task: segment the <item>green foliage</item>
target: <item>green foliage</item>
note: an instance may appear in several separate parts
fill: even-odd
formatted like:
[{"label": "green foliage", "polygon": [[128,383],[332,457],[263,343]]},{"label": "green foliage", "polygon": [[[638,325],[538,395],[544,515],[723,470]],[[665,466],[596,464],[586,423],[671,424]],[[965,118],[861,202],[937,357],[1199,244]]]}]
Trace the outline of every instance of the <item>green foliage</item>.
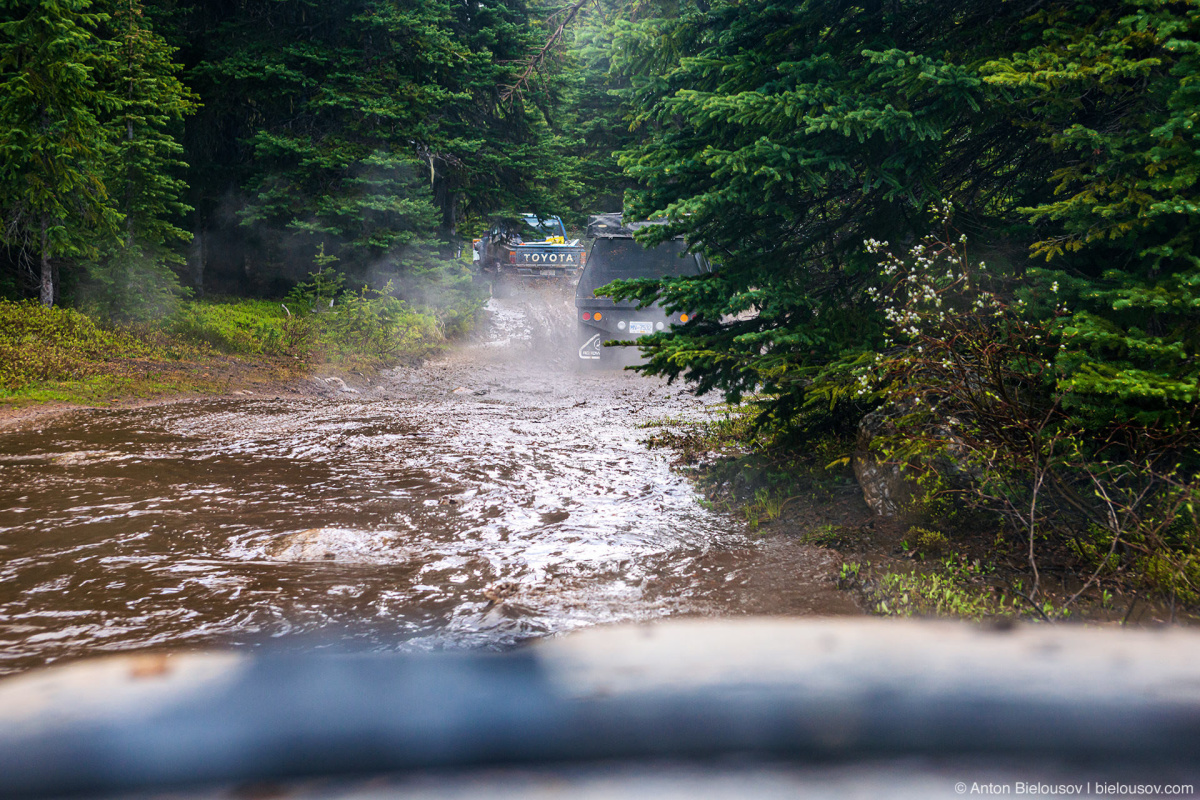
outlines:
[{"label": "green foliage", "polygon": [[345,287],[345,276],[332,268],[321,264],[324,249],[323,244],[316,262],[324,268],[310,273],[308,280],[301,282],[291,290],[285,301],[287,310],[302,314],[326,311],[333,306],[335,299],[344,293]]},{"label": "green foliage", "polygon": [[[296,346],[307,341],[294,333],[290,335],[287,327],[288,317],[278,303],[271,301],[242,300],[216,301],[208,300],[184,304],[175,315],[166,321],[166,329],[171,335],[208,346],[222,353],[250,355],[257,354],[279,355],[292,353]],[[307,353],[302,349],[295,354]]]},{"label": "green foliage", "polygon": [[[829,524],[823,524],[805,533],[802,538],[805,543],[820,546],[834,546],[842,536],[842,531],[836,526]],[[847,577],[843,571],[843,578]]]},{"label": "green foliage", "polygon": [[584,225],[588,213],[621,210],[624,192],[636,185],[618,164],[615,154],[638,140],[638,132],[632,129],[628,110],[620,95],[630,88],[630,78],[612,68],[618,32],[628,26],[628,17],[638,11],[629,3],[618,0],[587,3],[574,24],[563,77],[565,83],[557,127],[560,131],[561,161],[570,170],[571,180],[567,188],[574,191],[567,198],[573,213],[563,216],[568,223]]},{"label": "green foliage", "polygon": [[[784,420],[807,408],[831,424],[846,424],[892,396],[892,387],[869,381],[875,356],[890,349],[886,303],[902,286],[879,287],[876,266],[863,260],[862,241],[882,239],[906,248],[923,237],[926,211],[949,201],[996,269],[984,290],[995,298],[1002,318],[962,335],[949,354],[999,332],[1014,347],[1013,329],[1019,327],[1022,351],[995,352],[1010,377],[1022,371],[1025,409],[1061,407],[1083,435],[1135,454],[1140,440],[1185,453],[1177,437],[1197,418],[1200,323],[1195,231],[1193,119],[1195,9],[1169,2],[1011,3],[776,4],[764,1],[719,3],[619,27],[620,63],[631,87],[623,93],[644,136],[622,153],[622,165],[641,185],[628,196],[635,215],[667,214],[673,225],[646,233],[647,238],[683,233],[720,267],[714,275],[663,284],[642,281],[616,285],[616,294],[698,312],[696,322],[647,341],[648,372],[690,379],[699,391],[722,390],[730,399],[754,392]],[[1059,269],[1032,269],[1020,254],[1029,245]],[[953,287],[932,281],[928,289],[940,297]]]},{"label": "green foliage", "polygon": [[104,120],[118,100],[99,78],[113,54],[96,30],[108,19],[88,0],[53,0],[49,2],[4,1],[0,6],[5,15],[0,23],[0,214],[4,215],[0,233],[4,244],[18,252],[29,268],[38,263],[41,303],[51,305],[57,296],[52,259],[92,256],[97,238],[114,237],[121,215],[113,208],[103,176],[105,163],[114,155],[113,140]]},{"label": "green foliage", "polygon": [[859,562],[846,562],[840,567],[837,582],[838,588],[843,589],[848,589],[855,585],[858,581],[862,570],[863,564]]},{"label": "green foliage", "polygon": [[[427,355],[443,343],[434,318],[412,311],[404,302],[385,291],[365,289],[358,292],[341,292],[338,273],[317,273],[294,294],[290,303],[247,300],[189,302],[167,323],[171,335],[209,346],[222,353],[283,356],[380,366]],[[340,287],[331,307],[324,299],[328,286],[322,279],[333,274]],[[306,309],[304,296],[319,299]]]},{"label": "green foliage", "polygon": [[[429,255],[440,222],[431,187],[434,157],[427,152],[440,108],[461,103],[464,98],[446,80],[468,56],[449,35],[446,5],[369,2],[253,3],[220,20],[200,4],[175,17],[182,30],[203,37],[189,57],[189,77],[213,110],[201,123],[207,138],[196,139],[189,157],[193,184],[202,187],[227,185],[228,176],[212,173],[213,162],[229,167],[249,195],[235,208],[243,226],[256,232],[259,251],[275,271],[287,274],[296,252],[327,245],[349,271],[361,278],[367,267],[382,260],[409,267]],[[236,150],[216,151],[226,143],[209,137],[228,124],[241,131]]]},{"label": "green foliage", "polygon": [[626,93],[644,140],[622,153],[621,164],[642,186],[628,195],[629,209],[638,217],[665,213],[675,224],[646,236],[683,234],[720,266],[715,274],[658,287],[651,283],[623,285],[619,292],[698,312],[696,321],[650,344],[648,372],[689,378],[701,392],[718,388],[733,400],[756,390],[783,416],[792,417],[819,391],[830,417],[856,417],[868,409],[843,390],[840,364],[852,363],[881,346],[882,319],[862,291],[871,269],[861,256],[861,241],[872,236],[905,237],[924,206],[946,194],[973,198],[973,213],[1004,225],[996,202],[1013,190],[1012,177],[996,167],[1022,142],[1006,119],[985,107],[981,78],[954,60],[966,50],[975,59],[1005,52],[1003,43],[1015,41],[1014,9],[981,3],[900,3],[865,7],[839,3],[782,4],[715,2],[708,11],[686,9],[676,17],[652,19],[627,27],[617,40],[633,87]]},{"label": "green foliage", "polygon": [[113,204],[123,219],[120,239],[98,241],[98,258],[88,265],[89,282],[84,286],[83,299],[89,308],[113,321],[146,321],[171,315],[183,293],[171,266],[184,261],[174,246],[190,241],[191,235],[175,223],[192,208],[180,200],[186,187],[181,178],[183,147],[169,130],[196,109],[196,96],[178,80],[179,66],[173,62],[174,49],[150,28],[139,0],[108,0],[112,8],[108,24],[111,53],[102,82],[113,87],[117,101],[108,128],[114,140],[112,157],[106,162],[103,178]]},{"label": "green foliage", "polygon": [[285,357],[279,377],[287,377],[291,370],[322,360],[349,369],[374,368],[421,357],[437,349],[442,343],[435,318],[412,311],[402,301],[385,293],[367,290],[339,295],[334,307],[323,313],[289,314],[275,301],[185,301],[173,316],[153,323],[130,326],[107,326],[76,310],[0,299],[0,401],[32,401],[97,402],[120,396],[140,396],[166,392],[220,389],[221,383],[203,376],[221,353],[246,357],[264,367],[265,357]]},{"label": "green foliage", "polygon": [[[458,285],[453,238],[460,221],[478,219],[501,206],[545,211],[562,200],[567,173],[553,119],[559,94],[552,70],[507,97],[524,60],[539,48],[547,32],[540,17],[547,9],[493,0],[470,4],[405,0],[337,0],[329,3],[253,1],[228,12],[197,1],[171,5],[169,17],[184,47],[187,76],[207,103],[189,143],[190,181],[199,192],[198,226],[235,240],[236,249],[247,254],[250,274],[273,287],[301,279],[308,266],[303,255],[322,245],[352,282],[382,285],[392,278],[405,298],[422,307],[445,281]],[[457,316],[446,323],[453,330],[464,323]],[[232,219],[240,221],[241,231],[227,229]]]},{"label": "green foliage", "polygon": [[45,307],[31,302],[15,302],[0,300],[0,390],[13,391],[41,382],[84,378],[100,370],[100,363],[116,355],[134,358],[170,358],[178,355],[179,351],[167,348],[127,331],[100,328],[89,316],[70,309]]},{"label": "green foliage", "polygon": [[1054,153],[1054,170],[1046,177],[1054,187],[1054,197],[1022,209],[1038,227],[1039,239],[1032,248],[1058,268],[1036,272],[1036,293],[1052,285],[1065,307],[1056,329],[1062,339],[1057,359],[1064,404],[1088,429],[1132,422],[1151,428],[1176,427],[1195,419],[1200,371],[1194,355],[1200,338],[1200,253],[1197,248],[1200,225],[1200,153],[1194,128],[1200,73],[1200,11],[1186,4],[1141,0],[1088,6],[1064,3],[1038,12],[1029,19],[1045,29],[1038,44],[985,65],[980,71],[1010,109],[1020,108],[1022,124]]},{"label": "green foliage", "polygon": [[1148,584],[1165,595],[1177,598],[1184,603],[1194,604],[1200,601],[1200,551],[1194,551],[1183,558],[1173,557],[1166,553],[1155,553],[1148,556],[1140,563],[1140,568]]},{"label": "green foliage", "polygon": [[[893,418],[894,436],[879,446],[919,479],[928,498],[1006,518],[1034,573],[1042,543],[1099,524],[1125,565],[1169,563],[1183,577],[1196,543],[1177,531],[1200,485],[1200,445],[1193,427],[1200,413],[1200,260],[1195,252],[1197,163],[1194,127],[1199,13],[1192,5],[1154,0],[1111,0],[1097,4],[901,2],[887,4],[726,2],[617,25],[618,71],[629,83],[623,94],[641,136],[621,153],[621,164],[640,185],[627,195],[627,210],[640,217],[666,215],[672,224],[643,234],[649,240],[682,233],[718,266],[715,274],[668,282],[638,281],[613,285],[613,295],[695,312],[695,321],[645,342],[646,372],[689,379],[699,391],[720,390],[731,400],[752,394],[778,426],[850,432],[865,413],[882,406]],[[972,234],[926,236],[930,211]]]},{"label": "green foliage", "polygon": [[[879,269],[884,286],[868,290],[879,302],[888,321],[888,351],[860,370],[858,392],[882,395],[893,405],[894,433],[875,448],[919,478],[921,501],[928,507],[952,502],[963,508],[999,514],[1022,545],[1033,574],[1032,595],[1038,591],[1037,553],[1043,541],[1071,530],[1068,544],[1084,567],[1095,570],[1088,584],[1123,563],[1132,566],[1148,557],[1176,564],[1180,576],[1198,545],[1191,510],[1200,491],[1196,473],[1195,436],[1189,428],[1148,422],[1086,427],[1070,409],[1073,392],[1057,354],[1065,348],[1053,322],[1043,322],[1023,299],[1005,303],[980,263],[967,258],[967,237],[950,235],[948,210],[943,208],[945,231],[913,245],[903,257],[885,252],[886,243],[868,242],[868,251],[885,254]],[[1069,313],[1061,302],[1051,310],[1060,317]],[[1097,552],[1097,540],[1108,552]]]},{"label": "green foliage", "polygon": [[887,572],[877,577],[869,576],[856,565],[844,565],[838,583],[847,587],[856,586],[862,589],[873,613],[884,616],[917,617],[949,617],[961,619],[978,620],[986,618],[1024,616],[1052,621],[1070,616],[1069,609],[1056,607],[1049,600],[1034,609],[1022,598],[994,591],[988,580],[993,570],[990,566],[962,558],[946,557],[932,571],[907,573]]},{"label": "green foliage", "polygon": [[923,555],[934,556],[944,555],[950,548],[950,542],[944,533],[913,525],[906,534],[906,542],[914,549]]},{"label": "green foliage", "polygon": [[1011,609],[1002,606],[988,594],[968,589],[952,576],[937,573],[920,574],[889,573],[881,577],[872,598],[874,613],[885,616],[931,616],[978,620],[987,617],[1011,613]]},{"label": "green foliage", "polygon": [[[440,331],[462,333],[483,302],[466,269],[453,255],[455,225],[501,206],[546,210],[577,195],[558,113],[563,82],[552,68],[508,93],[523,63],[545,40],[550,9],[492,0],[470,5],[406,0],[338,0],[332,3],[254,1],[230,9],[206,3],[129,0],[61,0],[44,4],[9,1],[0,32],[0,209],[4,222],[0,282],[24,294],[31,278],[43,274],[47,303],[60,295],[116,323],[171,315],[181,294],[175,271],[185,266],[196,288],[280,296],[305,275],[312,248],[322,248],[354,285],[384,286],[389,279],[412,305],[435,315]],[[187,229],[200,235],[191,251]]]},{"label": "green foliage", "polygon": [[172,246],[191,238],[171,221],[189,209],[179,198],[184,188],[178,177],[182,147],[167,129],[195,108],[194,96],[178,81],[170,47],[148,27],[139,0],[79,0],[75,2],[7,3],[8,20],[0,24],[0,147],[4,165],[0,172],[0,213],[4,216],[3,238],[20,265],[31,271],[37,262],[42,303],[51,304],[63,293],[55,274],[85,265],[91,280],[83,289],[90,308],[112,320],[142,319],[171,312],[178,290],[177,280],[166,264],[182,261]]},{"label": "green foliage", "polygon": [[106,249],[105,257],[88,265],[88,280],[77,293],[80,297],[78,304],[85,311],[107,321],[116,322],[147,322],[169,317],[178,309],[181,298],[187,295],[166,259],[155,255],[153,248],[144,248],[135,244]]},{"label": "green foliage", "polygon": [[446,262],[439,270],[415,276],[399,277],[396,281],[400,287],[398,294],[422,313],[433,316],[441,336],[451,339],[462,337],[472,329],[479,318],[479,314],[489,297],[486,284],[476,280],[475,275],[467,264],[460,262]]},{"label": "green foliage", "polygon": [[436,348],[441,340],[433,318],[410,311],[406,304],[391,293],[393,287],[389,284],[381,290],[363,289],[357,292],[343,294],[333,313],[316,318],[318,322],[319,340],[334,352],[343,357],[361,356],[382,364],[393,364],[401,357],[421,356]]}]

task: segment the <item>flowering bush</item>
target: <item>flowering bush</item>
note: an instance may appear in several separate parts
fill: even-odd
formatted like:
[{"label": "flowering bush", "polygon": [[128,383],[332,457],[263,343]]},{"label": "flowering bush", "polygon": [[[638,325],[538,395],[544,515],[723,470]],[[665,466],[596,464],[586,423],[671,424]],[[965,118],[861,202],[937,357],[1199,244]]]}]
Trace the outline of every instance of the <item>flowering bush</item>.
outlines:
[{"label": "flowering bush", "polygon": [[961,504],[999,514],[1025,547],[1037,590],[1037,544],[1051,538],[1078,540],[1080,531],[1091,531],[1094,580],[1122,560],[1135,563],[1159,586],[1193,598],[1200,596],[1199,538],[1194,505],[1200,497],[1200,483],[1186,457],[1196,444],[1190,430],[1177,428],[1172,436],[1132,420],[1106,430],[1087,429],[1065,406],[1072,387],[1060,355],[1069,350],[1071,309],[1056,296],[1047,313],[1033,314],[1029,302],[1014,297],[1013,280],[988,275],[985,263],[969,258],[967,237],[953,230],[950,205],[935,208],[940,229],[898,255],[884,242],[866,239],[865,249],[879,258],[879,284],[865,289],[887,318],[886,348],[857,369],[857,395],[886,403],[896,416],[897,435],[885,446],[923,485],[926,499],[954,496]]}]

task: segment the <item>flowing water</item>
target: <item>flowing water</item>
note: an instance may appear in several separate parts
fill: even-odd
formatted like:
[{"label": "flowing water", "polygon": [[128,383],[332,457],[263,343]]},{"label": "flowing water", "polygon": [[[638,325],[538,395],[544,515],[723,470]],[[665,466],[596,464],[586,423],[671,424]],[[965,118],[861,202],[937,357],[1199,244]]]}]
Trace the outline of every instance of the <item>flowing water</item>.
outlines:
[{"label": "flowing water", "polygon": [[659,418],[702,416],[705,406],[679,387],[616,370],[578,373],[569,333],[573,312],[566,297],[533,293],[490,304],[490,322],[480,339],[420,368],[399,368],[373,383],[312,380],[304,392],[175,403],[138,409],[78,411],[0,433],[0,672],[13,672],[64,658],[135,649],[256,645],[387,649],[503,646],[588,625],[677,614],[854,613],[853,604],[828,584],[829,556],[785,538],[755,539],[730,515],[704,507],[687,480],[669,468],[668,454],[646,449],[642,424]]}]

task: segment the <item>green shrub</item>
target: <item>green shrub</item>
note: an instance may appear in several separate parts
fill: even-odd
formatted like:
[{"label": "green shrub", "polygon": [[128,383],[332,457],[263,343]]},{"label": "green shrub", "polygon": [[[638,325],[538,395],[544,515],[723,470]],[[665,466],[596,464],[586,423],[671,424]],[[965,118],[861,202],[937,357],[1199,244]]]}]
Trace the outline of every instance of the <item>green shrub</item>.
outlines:
[{"label": "green shrub", "polygon": [[910,546],[922,554],[937,556],[948,552],[950,548],[949,541],[942,532],[915,526],[909,529],[905,537]]},{"label": "green shrub", "polygon": [[167,330],[172,334],[194,342],[206,344],[221,352],[235,354],[280,354],[284,348],[284,323],[288,317],[278,302],[263,300],[209,301],[186,302],[166,324]]},{"label": "green shrub", "polygon": [[76,379],[95,373],[99,363],[116,355],[130,357],[148,357],[166,355],[157,345],[143,340],[127,330],[102,328],[86,315],[74,310],[56,307],[44,307],[32,301],[20,302],[0,300],[0,387],[12,392],[40,381]]},{"label": "green shrub", "polygon": [[319,340],[329,351],[345,357],[363,357],[380,361],[394,361],[397,357],[424,355],[437,346],[442,340],[433,317],[413,311],[404,302],[390,293],[392,288],[390,282],[383,290],[363,289],[357,293],[348,292],[341,295],[329,312],[313,315],[312,320],[318,331]]},{"label": "green shrub", "polygon": [[87,280],[77,293],[81,299],[80,306],[85,311],[107,321],[121,323],[154,321],[166,318],[177,312],[181,298],[190,295],[190,290],[184,289],[166,260],[143,248],[134,246],[118,248],[101,261],[87,267]]},{"label": "green shrub", "polygon": [[1171,595],[1184,603],[1193,604],[1200,601],[1200,554],[1194,553],[1185,554],[1179,553],[1156,552],[1142,559],[1140,565],[1143,574],[1148,585],[1166,595]]},{"label": "green shrub", "polygon": [[872,609],[875,613],[888,616],[945,616],[968,619],[977,619],[1004,612],[992,597],[977,590],[973,591],[947,576],[939,574],[916,574],[888,573],[881,578],[873,595]]}]

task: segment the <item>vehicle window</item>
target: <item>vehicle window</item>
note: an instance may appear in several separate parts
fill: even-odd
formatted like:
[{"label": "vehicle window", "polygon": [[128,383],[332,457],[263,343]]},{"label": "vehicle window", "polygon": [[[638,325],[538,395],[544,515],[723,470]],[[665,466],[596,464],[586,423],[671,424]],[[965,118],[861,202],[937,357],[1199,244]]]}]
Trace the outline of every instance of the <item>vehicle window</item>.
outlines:
[{"label": "vehicle window", "polygon": [[597,288],[617,279],[678,277],[701,274],[698,256],[686,253],[686,243],[681,240],[671,240],[651,249],[647,249],[633,239],[597,239],[589,254],[586,267],[578,285],[577,297],[591,297]]},{"label": "vehicle window", "polygon": [[565,231],[560,219],[553,217],[540,219],[534,215],[528,215],[523,218],[523,223],[518,230],[519,235],[525,240],[542,240],[552,236],[565,236]]}]

